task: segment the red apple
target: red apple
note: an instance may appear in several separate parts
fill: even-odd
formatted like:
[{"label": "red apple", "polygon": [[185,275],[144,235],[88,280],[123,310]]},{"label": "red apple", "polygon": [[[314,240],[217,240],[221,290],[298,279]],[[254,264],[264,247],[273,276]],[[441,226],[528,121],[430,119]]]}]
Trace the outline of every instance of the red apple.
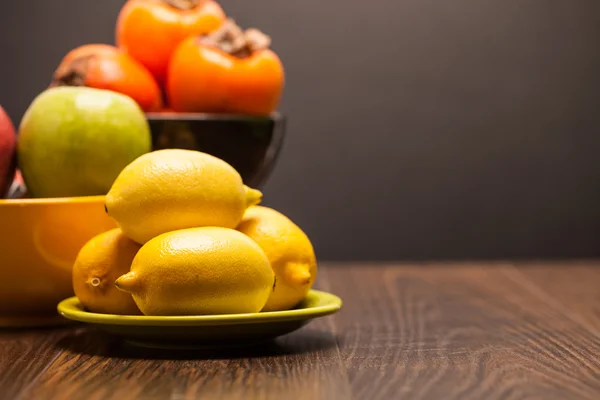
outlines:
[{"label": "red apple", "polygon": [[4,197],[13,180],[15,173],[16,163],[15,154],[16,138],[14,126],[10,119],[1,106],[0,107],[0,198]]}]

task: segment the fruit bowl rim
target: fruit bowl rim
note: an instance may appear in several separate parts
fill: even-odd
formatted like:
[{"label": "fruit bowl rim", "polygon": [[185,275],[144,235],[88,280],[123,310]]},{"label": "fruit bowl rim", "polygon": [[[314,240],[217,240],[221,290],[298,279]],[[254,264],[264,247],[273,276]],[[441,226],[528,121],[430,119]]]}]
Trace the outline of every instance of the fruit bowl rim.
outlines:
[{"label": "fruit bowl rim", "polygon": [[268,115],[237,114],[235,113],[205,113],[164,111],[166,112],[146,112],[145,115],[148,120],[163,121],[175,120],[180,121],[262,121],[269,120],[277,122],[285,119],[284,114],[278,111],[276,111]]},{"label": "fruit bowl rim", "polygon": [[91,196],[62,197],[42,198],[35,198],[13,199],[0,199],[0,207],[5,206],[15,206],[38,205],[72,204],[83,204],[104,202],[105,195],[95,195]]}]

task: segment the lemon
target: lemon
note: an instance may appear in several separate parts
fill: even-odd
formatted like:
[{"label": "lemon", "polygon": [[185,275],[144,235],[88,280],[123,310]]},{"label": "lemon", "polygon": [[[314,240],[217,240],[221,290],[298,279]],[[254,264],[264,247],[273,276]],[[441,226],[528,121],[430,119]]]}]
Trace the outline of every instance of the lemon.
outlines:
[{"label": "lemon", "polygon": [[260,191],[248,188],[243,184],[241,176],[233,167],[224,161],[211,155],[196,151],[176,149],[157,150],[143,155],[124,168],[115,181],[106,197],[105,205],[108,214],[112,217],[127,236],[141,244],[163,233],[187,228],[209,226],[233,228],[240,222],[247,207],[260,202],[262,195]]},{"label": "lemon", "polygon": [[263,249],[268,258],[277,278],[277,284],[266,305],[262,311],[275,311],[291,309],[297,305],[307,294],[314,282],[317,271],[317,264],[314,249],[307,235],[294,223],[288,218],[277,211],[267,207],[256,206],[248,208],[243,219],[237,229],[251,238]]},{"label": "lemon", "polygon": [[259,246],[249,238],[236,230],[218,227],[202,227],[181,230],[162,234],[146,243],[138,253],[133,262],[130,272],[117,279],[116,287],[131,294],[144,315],[196,315],[211,314],[256,313],[262,309],[273,289],[275,277],[266,256]]},{"label": "lemon", "polygon": [[141,314],[133,300],[131,295],[118,290],[114,285],[116,279],[129,271],[133,260],[141,246],[130,240],[117,228],[98,235],[93,238],[84,245],[79,252],[73,267],[73,287],[75,294],[87,310],[98,313],[119,314]]}]

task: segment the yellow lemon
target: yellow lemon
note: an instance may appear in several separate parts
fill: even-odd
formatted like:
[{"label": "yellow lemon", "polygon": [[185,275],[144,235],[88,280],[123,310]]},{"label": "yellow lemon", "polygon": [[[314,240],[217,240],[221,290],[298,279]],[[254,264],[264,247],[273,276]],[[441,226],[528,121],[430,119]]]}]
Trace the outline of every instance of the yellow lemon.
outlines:
[{"label": "yellow lemon", "polygon": [[107,195],[105,204],[107,213],[112,217],[127,236],[141,244],[163,233],[187,228],[209,226],[233,228],[240,222],[247,207],[259,203],[262,197],[261,192],[245,186],[239,173],[230,165],[224,161],[208,154],[196,151],[175,149],[166,149],[145,154],[135,160],[125,168],[116,179]]},{"label": "yellow lemon", "polygon": [[138,253],[133,262],[130,272],[117,279],[116,287],[131,294],[144,315],[196,315],[211,314],[256,313],[262,309],[273,289],[275,278],[267,258],[259,246],[249,238],[236,230],[218,227],[202,227],[181,230],[162,234],[146,243]]},{"label": "yellow lemon", "polygon": [[96,236],[84,245],[79,252],[73,267],[73,287],[75,294],[86,309],[92,312],[114,314],[130,315],[141,314],[133,300],[131,295],[118,290],[115,286],[115,280],[120,276],[130,271],[131,263],[141,246],[128,238],[117,228]]},{"label": "yellow lemon", "polygon": [[291,309],[297,305],[307,294],[314,282],[317,271],[317,263],[313,247],[308,237],[300,228],[284,215],[268,207],[256,206],[248,208],[243,219],[237,229],[251,238],[263,249],[268,258],[277,278],[277,284],[263,311],[275,311]]}]

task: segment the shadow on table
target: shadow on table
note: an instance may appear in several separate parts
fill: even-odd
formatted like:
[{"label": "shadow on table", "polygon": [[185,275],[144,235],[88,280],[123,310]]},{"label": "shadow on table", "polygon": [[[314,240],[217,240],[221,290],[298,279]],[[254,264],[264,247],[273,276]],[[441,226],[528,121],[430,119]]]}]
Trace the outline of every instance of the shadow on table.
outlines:
[{"label": "shadow on table", "polygon": [[102,332],[92,329],[84,328],[70,332],[57,341],[57,346],[66,351],[94,356],[114,358],[171,360],[185,360],[200,359],[207,360],[269,357],[290,355],[313,352],[327,349],[336,346],[336,340],[332,333],[318,330],[304,329],[273,340],[234,347],[218,347],[203,349],[158,349],[135,346]]}]

